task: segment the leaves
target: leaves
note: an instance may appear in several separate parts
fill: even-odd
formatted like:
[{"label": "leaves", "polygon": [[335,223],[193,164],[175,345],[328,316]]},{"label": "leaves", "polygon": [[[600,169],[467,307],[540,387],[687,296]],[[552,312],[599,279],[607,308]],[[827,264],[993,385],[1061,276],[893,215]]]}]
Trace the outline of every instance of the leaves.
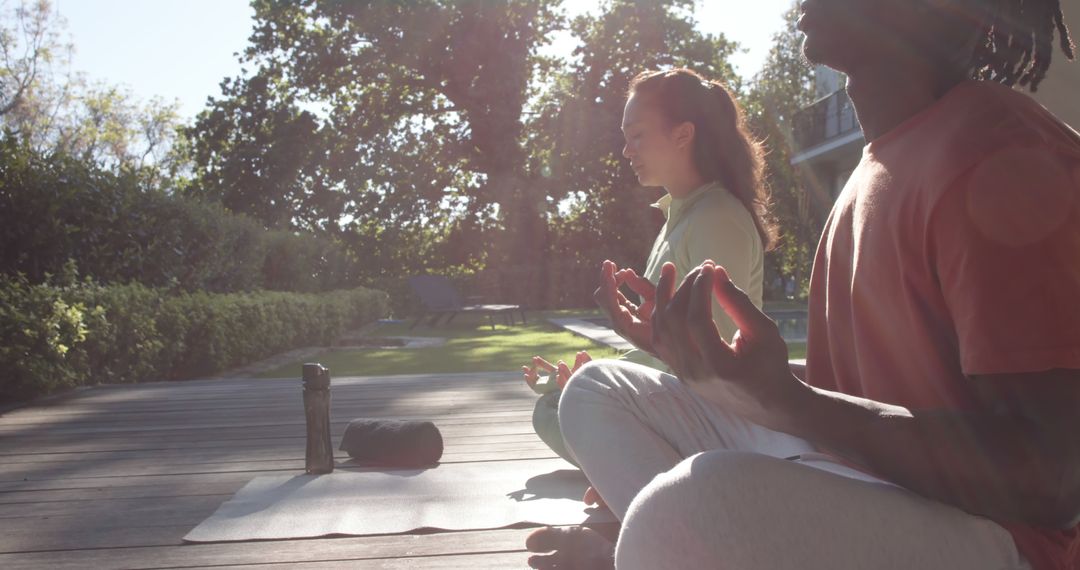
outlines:
[{"label": "leaves", "polygon": [[560,256],[572,256],[595,272],[603,259],[612,259],[622,266],[642,268],[662,219],[649,205],[661,194],[655,189],[640,189],[633,172],[621,154],[624,142],[619,128],[630,80],[640,72],[671,67],[686,67],[737,87],[739,80],[728,60],[738,47],[723,37],[701,34],[694,26],[692,1],[640,2],[629,0],[612,0],[598,16],[580,16],[570,26],[581,45],[575,52],[576,61],[554,79],[553,85],[542,101],[536,129],[547,148],[547,160],[556,181],[552,201],[570,214],[555,222],[558,239],[555,248]]},{"label": "leaves", "polygon": [[366,289],[343,290],[317,294],[266,292],[235,294],[173,293],[136,284],[103,286],[88,282],[65,283],[62,279],[32,285],[23,275],[0,275],[0,366],[6,373],[0,377],[0,403],[23,399],[70,387],[108,382],[140,382],[208,375],[295,347],[330,343],[348,328],[364,325],[387,315],[389,306],[386,294]]},{"label": "leaves", "polygon": [[179,124],[178,103],[157,98],[145,103],[138,101],[127,89],[88,80],[85,75],[73,72],[70,67],[70,57],[74,47],[65,36],[66,23],[47,0],[20,0],[12,10],[0,14],[0,125],[40,153],[58,152],[68,154],[109,169],[134,171],[156,185],[186,169],[182,154],[172,152]]},{"label": "leaves", "polygon": [[[801,221],[800,186],[786,160],[790,116],[807,101],[810,70],[801,60],[798,32],[791,26],[778,36],[768,67],[746,86],[728,62],[739,46],[723,37],[703,34],[695,26],[693,0],[608,0],[596,12],[566,22],[557,0],[410,0],[257,0],[255,28],[242,60],[251,73],[229,80],[187,134],[198,170],[193,192],[259,219],[267,227],[310,230],[334,237],[364,261],[371,278],[473,268],[500,272],[519,302],[548,303],[546,292],[563,284],[555,280],[581,266],[593,274],[603,258],[640,268],[661,221],[649,206],[660,192],[640,187],[621,154],[620,120],[629,80],[643,70],[684,66],[725,81],[744,96],[758,131],[774,149],[769,158],[777,213],[789,236],[781,251],[769,256],[775,273],[803,275],[813,228]],[[580,45],[566,62],[545,54],[544,48],[555,31],[569,31]],[[591,286],[559,298],[560,304],[588,302]]]},{"label": "leaves", "polygon": [[221,205],[162,192],[133,172],[114,173],[58,151],[44,156],[11,137],[0,138],[0,274],[24,273],[37,283],[50,273],[61,273],[69,259],[76,259],[83,274],[103,282],[140,282],[149,286],[228,292],[265,288],[278,290],[317,291],[358,284],[358,262],[334,241],[283,231],[268,231],[249,217],[229,214]]},{"label": "leaves", "polygon": [[[794,278],[799,284],[799,291],[806,291],[813,259],[813,252],[822,229],[822,220],[810,210],[804,183],[791,161],[795,149],[792,136],[793,120],[796,113],[814,101],[813,70],[802,54],[802,35],[796,28],[799,12],[798,4],[794,4],[785,15],[785,27],[774,36],[774,42],[762,70],[756,76],[743,100],[754,132],[768,147],[766,174],[772,197],[772,213],[782,231],[779,247],[767,255],[766,291],[777,278]],[[783,286],[772,294],[783,297]]]}]

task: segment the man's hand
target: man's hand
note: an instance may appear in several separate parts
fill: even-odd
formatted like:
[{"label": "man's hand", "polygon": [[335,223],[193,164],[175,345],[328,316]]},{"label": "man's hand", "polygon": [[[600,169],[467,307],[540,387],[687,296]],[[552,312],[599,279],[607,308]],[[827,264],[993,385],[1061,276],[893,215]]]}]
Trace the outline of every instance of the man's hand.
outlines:
[{"label": "man's hand", "polygon": [[[808,387],[793,375],[788,363],[788,349],[775,323],[752,303],[747,295],[732,283],[723,269],[709,261],[687,275],[681,286],[675,291],[676,268],[670,263],[663,267],[655,298],[656,307],[652,320],[652,344],[676,374],[701,396],[740,416],[763,425],[774,424],[769,418],[782,410],[790,410],[796,401],[808,392]],[[731,345],[724,341],[713,320],[712,301],[714,297],[739,328]]]},{"label": "man's hand", "polygon": [[[657,354],[652,345],[653,336],[651,323],[656,289],[650,281],[639,276],[631,269],[618,270],[617,266],[611,261],[605,261],[602,267],[600,286],[594,294],[594,299],[610,319],[614,330],[637,347],[652,354]],[[638,306],[630,302],[619,290],[624,284],[642,298],[642,304]]]},{"label": "man's hand", "polygon": [[[1071,528],[1080,522],[1080,449],[1075,434],[1080,427],[1080,417],[1074,412],[1080,404],[1080,371],[1059,369],[1045,372],[972,378],[977,404],[973,410],[915,410],[808,386],[796,378],[787,365],[787,350],[775,324],[729,281],[723,269],[707,263],[690,273],[676,292],[674,268],[665,267],[657,291],[653,327],[656,346],[677,375],[701,396],[748,420],[768,428],[801,437],[823,449],[869,468],[873,473],[921,495],[950,504],[973,514],[1049,528]],[[739,328],[731,345],[723,341],[711,321],[710,308],[713,295]]]}]

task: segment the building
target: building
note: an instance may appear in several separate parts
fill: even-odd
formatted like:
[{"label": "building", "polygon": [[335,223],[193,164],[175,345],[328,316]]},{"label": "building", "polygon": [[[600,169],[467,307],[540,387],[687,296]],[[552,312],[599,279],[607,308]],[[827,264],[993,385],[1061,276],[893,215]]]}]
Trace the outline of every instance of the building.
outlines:
[{"label": "building", "polygon": [[[800,169],[807,183],[807,193],[804,208],[805,215],[823,216],[829,209],[860,159],[865,142],[851,103],[846,93],[842,74],[820,65],[816,71],[815,85],[817,101],[794,117],[793,133],[795,150],[791,163]],[[1055,51],[1055,60],[1047,77],[1033,97],[1075,129],[1080,130],[1080,61],[1070,63],[1065,61],[1059,51]],[[1075,37],[1080,35],[1080,0],[1063,0],[1067,22]]]},{"label": "building", "polygon": [[843,75],[827,67],[818,66],[815,75],[816,102],[801,111],[794,117],[793,134],[795,151],[791,161],[794,166],[798,167],[807,183],[808,202],[804,208],[817,212],[827,212],[859,161],[865,141],[852,104],[845,90],[845,79]]}]

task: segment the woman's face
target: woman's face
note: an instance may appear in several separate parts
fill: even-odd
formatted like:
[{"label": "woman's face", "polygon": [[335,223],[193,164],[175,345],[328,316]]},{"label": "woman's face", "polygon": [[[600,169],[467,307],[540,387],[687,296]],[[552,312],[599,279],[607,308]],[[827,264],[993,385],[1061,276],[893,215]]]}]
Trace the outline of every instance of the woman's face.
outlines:
[{"label": "woman's face", "polygon": [[657,108],[635,94],[628,98],[624,111],[622,126],[625,142],[623,156],[629,159],[640,185],[650,187],[665,187],[681,169],[692,167],[691,153],[693,130],[689,123],[672,126]]}]

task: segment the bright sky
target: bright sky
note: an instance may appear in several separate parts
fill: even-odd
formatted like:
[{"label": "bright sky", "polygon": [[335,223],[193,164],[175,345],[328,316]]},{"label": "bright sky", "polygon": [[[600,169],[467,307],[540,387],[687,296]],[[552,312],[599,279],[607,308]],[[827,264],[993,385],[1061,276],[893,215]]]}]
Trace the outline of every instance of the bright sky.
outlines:
[{"label": "bright sky", "polygon": [[[190,118],[203,108],[207,97],[219,94],[219,84],[223,78],[237,75],[241,68],[234,54],[244,49],[251,29],[252,10],[246,0],[54,0],[57,9],[67,20],[75,47],[74,68],[87,73],[91,79],[128,86],[138,98],[145,100],[155,96],[179,100],[182,115]],[[751,76],[759,69],[770,47],[772,35],[781,28],[783,12],[792,4],[792,0],[702,0],[698,15],[701,29],[708,32],[721,33],[743,45],[748,51],[733,60],[742,76]],[[567,0],[565,4],[572,15],[596,7],[596,0]]]}]

